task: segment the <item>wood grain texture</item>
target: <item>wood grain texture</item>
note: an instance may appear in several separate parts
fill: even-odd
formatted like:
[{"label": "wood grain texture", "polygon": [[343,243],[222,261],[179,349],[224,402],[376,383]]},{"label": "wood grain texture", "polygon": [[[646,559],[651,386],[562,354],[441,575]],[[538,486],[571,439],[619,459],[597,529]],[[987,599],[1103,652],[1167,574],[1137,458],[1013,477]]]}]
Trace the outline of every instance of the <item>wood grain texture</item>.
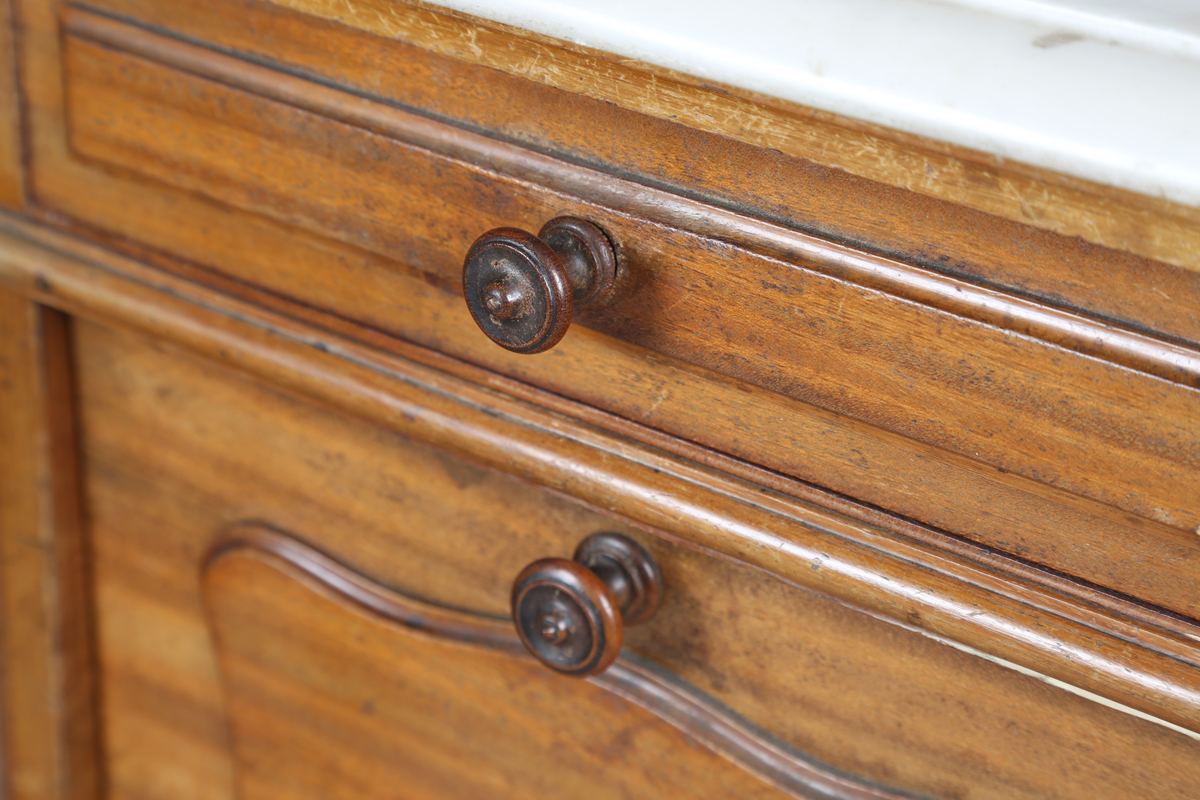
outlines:
[{"label": "wood grain texture", "polygon": [[[433,52],[443,49],[420,34],[426,10],[396,2],[383,11],[414,22],[415,31],[383,38],[267,4],[240,4],[216,15],[207,0],[161,4],[148,0],[103,0],[104,8],[299,71],[477,130],[656,187],[669,186],[683,194],[933,268],[1131,323],[1198,340],[1197,322],[1177,309],[1200,299],[1200,272],[1144,258],[1147,242],[1161,238],[1137,201],[1131,206],[1103,202],[1079,215],[1076,228],[1061,235],[1036,227],[1038,198],[1045,198],[1049,217],[1070,205],[1055,193],[1052,177],[994,175],[967,160],[930,161],[921,151],[904,165],[910,179],[933,187],[961,185],[965,194],[1000,195],[1028,214],[1014,221],[943,200],[858,177],[851,166],[825,166],[822,152],[840,152],[852,161],[870,164],[882,143],[858,141],[844,126],[820,124],[821,114],[807,110],[793,120],[764,120],[764,135],[817,121],[811,149],[803,157],[789,153],[786,143],[757,146],[708,129],[724,119],[721,94],[708,87],[682,100],[675,120],[638,112],[655,108],[656,96],[672,94],[674,82],[633,70],[614,77],[605,58],[575,70],[571,87],[559,88],[478,65],[477,36],[497,58],[523,52],[527,38],[455,20],[433,40],[453,47],[454,57]],[[569,52],[536,44],[529,60],[548,71],[573,70]],[[584,96],[598,74],[612,78],[597,84],[633,98],[627,106]],[[1090,244],[1093,231],[1110,227],[1122,231],[1104,247]],[[1196,264],[1195,242],[1180,244],[1175,263]],[[1167,215],[1165,227],[1189,237],[1194,228]]]},{"label": "wood grain texture", "polygon": [[99,765],[91,628],[91,608],[79,514],[72,393],[66,318],[21,296],[0,289],[0,616],[0,657],[3,666],[0,705],[3,710],[3,795],[11,800],[96,800],[99,796]]},{"label": "wood grain texture", "polygon": [[[259,526],[238,526],[219,542],[205,565],[203,587],[223,674],[243,797],[276,797],[284,785],[303,797],[370,796],[396,789],[430,785],[441,788],[433,796],[479,796],[482,785],[492,787],[489,796],[540,795],[603,797],[661,796],[663,792],[689,796],[789,796],[819,800],[899,800],[910,795],[856,781],[804,758],[685,683],[637,658],[626,658],[590,682],[627,700],[632,706],[614,704],[580,683],[541,673],[524,657],[510,621],[442,608],[383,588],[290,536]],[[308,754],[320,769],[296,772],[291,766]],[[349,696],[365,693],[372,697],[338,709]],[[414,732],[430,730],[434,736],[414,746]],[[322,651],[329,669],[322,671],[311,654]],[[373,762],[366,770],[368,788],[361,785],[363,756]],[[471,764],[470,780],[463,780],[462,759]],[[672,735],[661,723],[677,728],[684,736]],[[394,688],[396,672],[403,675],[398,693]],[[621,752],[618,763],[604,754]]]},{"label": "wood grain texture", "polygon": [[[1196,642],[1200,635],[1186,620],[1155,614],[1102,593],[1085,593],[1061,583],[1066,597],[1045,590],[1037,576],[949,554],[938,542],[918,543],[769,491],[665,452],[569,419],[438,370],[333,337],[245,305],[219,312],[230,300],[148,271],[143,276],[160,289],[10,238],[5,241],[4,279],[77,313],[133,326],[259,376],[276,385],[416,437],[765,570],[907,625],[958,641],[1182,725],[1194,726]],[[541,547],[512,570],[547,552]],[[112,260],[97,249],[89,257]],[[302,531],[287,518],[278,523]]]},{"label": "wood grain texture", "polygon": [[[839,272],[878,275],[891,270],[901,283],[933,282],[892,263],[860,263],[868,258],[807,241],[793,247],[800,268],[682,230],[649,226],[648,220],[580,201],[460,161],[430,157],[427,152],[150,63],[71,38],[67,53],[75,148],[87,155],[124,166],[429,270],[452,286],[476,231],[511,223],[532,228],[564,206],[599,223],[623,249],[623,297],[591,318],[594,326],[611,335],[888,430],[1191,532],[1200,524],[1200,509],[1189,491],[1200,468],[1200,392],[1160,380],[1200,381],[1200,358],[1192,351],[1143,338],[1123,354],[1161,353],[1156,376],[1098,363],[1092,357],[1109,332],[1078,320],[1061,322],[1085,353],[1027,339],[1028,328],[998,333],[992,323],[972,320],[843,279]],[[348,311],[344,281],[307,274],[301,287],[279,286],[280,291]],[[421,337],[393,308],[381,308],[382,327]],[[1019,314],[993,296],[974,303],[1009,321]],[[241,152],[256,152],[256,168],[247,174]],[[640,189],[645,206],[663,206],[663,201]],[[962,287],[945,286],[941,294],[962,298]],[[302,169],[308,182],[298,187],[293,177]],[[580,176],[574,183],[602,182]],[[1038,317],[1032,307],[1021,318]]]},{"label": "wood grain texture", "polygon": [[18,92],[16,71],[17,63],[12,0],[0,0],[0,205],[15,208],[22,206],[24,201],[24,172],[20,117],[21,105]]},{"label": "wood grain texture", "polygon": [[[144,800],[227,800],[237,795],[238,763],[200,578],[206,554],[231,523],[266,519],[319,546],[375,586],[474,615],[504,615],[511,577],[534,556],[564,555],[583,534],[615,529],[645,543],[662,566],[668,589],[660,614],[625,640],[649,670],[617,692],[636,696],[651,673],[685,681],[814,759],[868,779],[942,798],[1189,796],[1200,776],[1200,627],[1196,590],[1197,359],[1200,319],[1179,310],[1200,301],[1191,212],[1007,165],[715,87],[413,5],[360,3],[335,24],[324,0],[302,13],[260,0],[96,0],[100,15],[50,0],[20,0],[20,77],[29,112],[30,192],[41,220],[154,263],[150,268],[0,213],[0,284],[21,294],[0,337],[0,422],[0,530],[5,621],[39,597],[43,608],[2,631],[9,776],[34,796]],[[535,226],[557,213],[585,214],[616,231],[630,291],[540,360],[497,353],[472,332],[454,287],[463,244],[492,224]],[[351,685],[360,659],[329,651],[315,619],[336,639],[353,616],[355,654],[377,653],[379,623],[273,562],[256,560],[221,593],[259,599],[260,618],[238,602],[220,616],[253,626],[230,652],[284,652],[241,705],[269,743],[307,730],[274,723]],[[319,781],[390,746],[347,736],[315,743],[337,758],[284,764],[311,797],[353,788]],[[90,528],[82,540],[73,486],[73,409],[81,413]],[[472,749],[471,726],[450,712],[412,740]],[[502,664],[462,675],[479,687],[499,674],[539,697],[544,675],[515,676]],[[345,731],[364,715],[362,705],[328,703],[322,720]],[[594,718],[658,722],[609,697]],[[403,29],[372,32],[363,11],[391,14]],[[407,672],[444,685],[445,671],[420,658]],[[88,656],[89,599],[98,622],[99,666]],[[598,756],[629,762],[637,732]],[[297,642],[316,653],[323,678],[292,657]],[[39,556],[11,544],[10,533],[36,532]],[[96,717],[103,721],[105,780],[98,779]],[[258,581],[261,569],[282,577],[276,593]],[[103,690],[100,716],[89,679],[94,667]],[[366,724],[394,727],[395,705]],[[82,403],[73,402],[70,335]],[[669,730],[650,751],[675,753]],[[682,123],[662,112],[689,101]],[[1083,207],[1094,227],[1076,240]],[[6,493],[32,488],[38,505]],[[757,112],[761,131],[737,129]]]},{"label": "wood grain texture", "polygon": [[1044,797],[1048,785],[1062,797],[1128,797],[1143,789],[1166,796],[1187,789],[1196,763],[1196,740],[1073,695],[746,568],[638,531],[621,520],[363,422],[288,397],[168,346],[89,324],[77,328],[100,628],[113,797],[228,798],[233,780],[217,665],[203,615],[199,565],[233,522],[268,518],[382,585],[442,606],[506,617],[510,578],[531,558],[549,553],[567,555],[584,533],[617,529],[647,545],[663,569],[667,592],[656,618],[630,631],[628,648],[695,686],[795,747],[845,771],[938,797]]}]

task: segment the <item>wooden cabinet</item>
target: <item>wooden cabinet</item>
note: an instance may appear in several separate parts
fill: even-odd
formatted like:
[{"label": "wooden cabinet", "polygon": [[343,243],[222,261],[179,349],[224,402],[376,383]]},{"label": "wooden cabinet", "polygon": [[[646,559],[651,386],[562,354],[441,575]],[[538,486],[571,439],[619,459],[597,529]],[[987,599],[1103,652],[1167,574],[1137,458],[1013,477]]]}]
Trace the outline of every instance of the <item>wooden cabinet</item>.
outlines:
[{"label": "wooden cabinet", "polygon": [[[174,0],[14,0],[16,45],[0,83],[0,203],[0,533],[3,556],[3,705],[9,798],[662,797],[1188,797],[1200,772],[1200,660],[1196,575],[1200,546],[1200,274],[1188,209],[886,131],[422,5]],[[663,603],[650,621],[625,630],[625,653],[607,672],[585,679],[558,676],[525,654],[509,619],[512,581],[530,561],[569,554],[595,532],[619,532],[646,547],[663,573]],[[539,355],[510,354],[485,338],[463,303],[462,259],[480,234],[502,226],[530,232],[563,215],[596,224],[616,255],[612,296],[578,308],[563,341]],[[1016,206],[994,190],[1001,184],[1030,190]]]}]

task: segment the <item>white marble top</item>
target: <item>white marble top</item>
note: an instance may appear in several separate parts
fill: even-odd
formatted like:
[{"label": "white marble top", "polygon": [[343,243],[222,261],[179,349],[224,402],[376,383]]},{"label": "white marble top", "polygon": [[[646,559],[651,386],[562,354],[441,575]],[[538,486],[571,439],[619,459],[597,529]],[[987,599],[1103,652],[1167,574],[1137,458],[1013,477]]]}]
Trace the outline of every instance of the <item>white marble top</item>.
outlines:
[{"label": "white marble top", "polygon": [[694,0],[688,4],[661,0],[435,0],[446,7],[732,85],[1128,189],[1200,207],[1200,0],[736,0]]}]

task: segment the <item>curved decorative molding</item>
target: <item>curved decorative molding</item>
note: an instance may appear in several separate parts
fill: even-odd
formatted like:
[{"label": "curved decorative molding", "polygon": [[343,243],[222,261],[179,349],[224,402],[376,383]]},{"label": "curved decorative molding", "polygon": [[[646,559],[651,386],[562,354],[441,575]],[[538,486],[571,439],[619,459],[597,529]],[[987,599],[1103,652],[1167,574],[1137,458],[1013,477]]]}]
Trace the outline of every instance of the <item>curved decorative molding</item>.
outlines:
[{"label": "curved decorative molding", "polygon": [[[845,774],[808,757],[739,716],[736,712],[684,681],[638,657],[625,653],[605,673],[586,679],[647,710],[716,753],[768,783],[796,797],[811,800],[911,800],[919,796],[881,787]],[[212,550],[203,567],[206,573],[228,555],[248,552],[297,570],[327,591],[369,613],[433,637],[501,651],[518,659],[529,660],[510,621],[442,607],[387,589],[290,536],[261,525],[249,524],[233,528]]]},{"label": "curved decorative molding", "polygon": [[249,549],[272,555],[305,573],[327,589],[370,612],[412,629],[449,639],[519,654],[525,652],[511,622],[434,605],[391,591],[344,566],[295,538],[261,525],[249,524],[235,527],[217,544],[206,559],[204,570],[208,571],[221,558],[233,552]]},{"label": "curved decorative molding", "polygon": [[886,798],[916,798],[920,796],[870,784],[840,772],[802,754],[744,719],[723,704],[647,661],[632,654],[624,654],[607,672],[590,680],[652,712],[713,750],[767,781],[800,797],[836,800],[882,800]]}]

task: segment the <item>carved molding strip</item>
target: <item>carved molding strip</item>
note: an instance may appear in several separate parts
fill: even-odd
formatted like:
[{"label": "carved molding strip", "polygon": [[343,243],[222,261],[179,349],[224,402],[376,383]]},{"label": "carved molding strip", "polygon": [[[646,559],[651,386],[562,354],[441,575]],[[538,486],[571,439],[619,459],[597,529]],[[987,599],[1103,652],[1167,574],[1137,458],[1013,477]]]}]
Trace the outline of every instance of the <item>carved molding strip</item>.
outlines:
[{"label": "carved molding strip", "polygon": [[[919,797],[909,793],[879,787],[840,772],[811,759],[748,722],[720,702],[644,660],[625,653],[609,670],[588,680],[644,708],[700,743],[765,781],[797,797],[809,800],[899,800]],[[529,659],[510,621],[440,607],[387,589],[294,538],[261,525],[249,524],[236,527],[212,550],[203,569],[207,571],[222,558],[235,552],[255,551],[284,562],[345,601],[388,620],[431,636],[506,652],[514,658]]]}]

